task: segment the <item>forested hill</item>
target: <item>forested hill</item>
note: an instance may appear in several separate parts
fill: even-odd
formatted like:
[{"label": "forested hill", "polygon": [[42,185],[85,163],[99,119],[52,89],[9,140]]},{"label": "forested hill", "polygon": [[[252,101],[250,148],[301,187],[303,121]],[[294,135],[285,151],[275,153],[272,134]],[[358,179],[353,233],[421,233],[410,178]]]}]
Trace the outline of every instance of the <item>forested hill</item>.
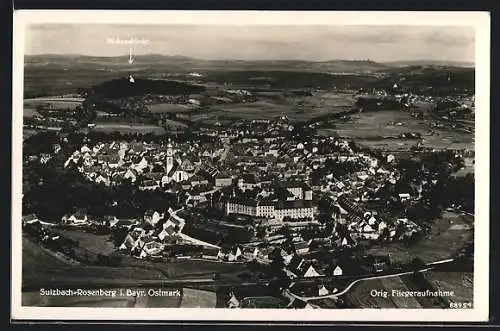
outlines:
[{"label": "forested hill", "polygon": [[99,96],[106,98],[115,98],[144,95],[149,93],[167,95],[179,95],[184,94],[199,93],[204,91],[206,87],[176,81],[160,80],[155,80],[135,78],[134,82],[130,82],[128,78],[120,78],[118,79],[110,80],[92,87],[92,91]]}]

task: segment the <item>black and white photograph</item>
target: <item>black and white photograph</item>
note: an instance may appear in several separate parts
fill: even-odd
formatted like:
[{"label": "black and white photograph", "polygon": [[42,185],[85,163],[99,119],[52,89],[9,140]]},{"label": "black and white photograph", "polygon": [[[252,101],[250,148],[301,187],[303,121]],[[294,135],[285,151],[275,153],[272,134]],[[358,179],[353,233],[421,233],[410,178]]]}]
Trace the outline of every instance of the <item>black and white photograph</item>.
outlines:
[{"label": "black and white photograph", "polygon": [[89,319],[320,320],[485,320],[488,314],[489,142],[489,15],[477,12],[448,13],[294,12],[178,12],[106,13],[83,11],[15,13],[12,215],[14,313],[34,319]]}]

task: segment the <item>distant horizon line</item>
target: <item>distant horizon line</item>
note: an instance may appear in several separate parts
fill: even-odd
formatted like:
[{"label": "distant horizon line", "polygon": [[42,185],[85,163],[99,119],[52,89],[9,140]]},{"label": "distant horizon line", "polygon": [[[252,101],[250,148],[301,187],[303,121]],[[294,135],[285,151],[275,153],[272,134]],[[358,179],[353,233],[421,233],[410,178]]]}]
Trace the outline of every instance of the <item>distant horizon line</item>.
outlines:
[{"label": "distant horizon line", "polygon": [[[407,59],[384,61],[375,60],[367,58],[363,59],[356,59],[338,58],[326,60],[289,59],[283,59],[271,58],[267,59],[263,58],[253,59],[231,58],[211,59],[205,59],[179,54],[174,55],[155,53],[145,53],[143,54],[135,54],[134,57],[154,56],[176,58],[183,58],[200,61],[246,61],[250,62],[269,61],[292,61],[303,62],[322,63],[339,61],[360,62],[370,62],[383,64],[386,63],[419,62],[453,63],[458,63],[475,65],[475,61],[459,60],[447,60],[422,58],[412,59]],[[25,57],[45,56],[78,57],[109,58],[129,57],[129,54],[117,55],[95,55],[71,53],[39,53],[37,54],[25,54]]]}]

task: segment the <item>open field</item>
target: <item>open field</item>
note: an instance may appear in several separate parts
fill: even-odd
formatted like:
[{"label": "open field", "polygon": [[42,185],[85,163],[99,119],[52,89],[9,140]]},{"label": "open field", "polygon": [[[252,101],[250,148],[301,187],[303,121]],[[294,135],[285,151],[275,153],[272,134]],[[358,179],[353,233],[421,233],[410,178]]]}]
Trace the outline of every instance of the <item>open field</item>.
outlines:
[{"label": "open field", "polygon": [[165,129],[159,126],[137,123],[132,123],[128,124],[122,123],[97,123],[92,130],[95,131],[108,132],[108,133],[117,131],[121,133],[151,133],[160,135],[165,133]]},{"label": "open field", "polygon": [[110,235],[97,235],[95,234],[77,230],[56,230],[56,232],[64,237],[72,240],[78,243],[79,247],[81,247],[87,250],[96,254],[100,253],[106,255],[110,254],[116,250],[112,243],[113,242],[108,241]]},{"label": "open field", "polygon": [[419,258],[426,262],[433,262],[449,258],[455,255],[461,248],[465,246],[473,240],[473,221],[472,217],[449,212],[444,212],[441,218],[435,220],[430,234],[426,236],[419,242],[412,246],[406,246],[400,243],[391,243],[383,246],[377,245],[370,248],[366,253],[375,255],[390,253],[392,262],[408,262],[415,258]]},{"label": "open field", "polygon": [[55,97],[51,98],[40,98],[24,99],[24,107],[28,106],[35,107],[39,105],[49,105],[55,109],[73,109],[81,105],[84,100],[83,98],[74,98]]},{"label": "open field", "polygon": [[169,278],[175,279],[180,278],[207,277],[211,278],[216,273],[220,273],[222,279],[231,278],[237,278],[237,274],[238,274],[246,269],[245,265],[241,263],[227,263],[207,261],[200,260],[188,260],[164,263],[153,263],[154,267],[161,271]]},{"label": "open field", "polygon": [[318,92],[311,96],[284,97],[276,100],[267,98],[263,98],[255,102],[226,104],[209,106],[206,110],[189,114],[189,119],[193,121],[210,122],[217,120],[262,119],[274,119],[277,117],[285,115],[292,121],[306,121],[315,117],[349,110],[354,102],[354,97],[349,94],[339,94],[331,92]]},{"label": "open field", "polygon": [[423,146],[432,148],[441,149],[465,149],[474,150],[474,145],[473,134],[465,133],[457,131],[445,130],[434,130],[439,133],[439,135],[427,136],[423,136]]},{"label": "open field", "polygon": [[187,128],[188,126],[187,124],[172,120],[168,119],[164,119],[164,125],[168,127],[169,128]]},{"label": "open field", "polygon": [[[436,290],[428,281],[425,273],[418,273],[416,274],[410,274],[404,275],[400,277],[404,284],[407,286],[408,290],[413,291],[424,292],[428,290],[430,291],[434,291]],[[449,308],[448,297],[442,296],[422,295],[424,296],[417,296],[413,297],[418,301],[422,308]]]},{"label": "open field", "polygon": [[334,123],[334,127],[333,127],[339,136],[343,136],[357,138],[365,138],[385,136],[397,136],[405,132],[425,132],[429,131],[429,125],[423,120],[412,118],[409,113],[397,110],[392,111],[378,111],[357,113],[350,116],[350,120],[341,122]]},{"label": "open field", "polygon": [[173,279],[212,278],[215,273],[219,273],[222,279],[234,280],[239,279],[237,275],[246,269],[243,263],[226,263],[197,260],[189,260],[173,262],[154,263],[123,256],[118,267],[87,265],[72,265],[49,254],[37,244],[25,239],[26,243],[23,247],[23,285],[30,287],[47,284],[91,282],[120,283],[120,281],[163,280],[167,278]]},{"label": "open field", "polygon": [[[140,305],[140,307],[151,308],[179,308],[179,307],[183,299],[182,291],[180,296],[172,295],[174,296],[158,296],[150,295],[140,298],[136,299],[142,299],[143,302]],[[153,290],[170,290],[175,291],[180,289],[174,289],[156,288]],[[135,307],[138,307],[137,302]],[[146,290],[148,289],[143,289]]]},{"label": "open field", "polygon": [[166,278],[163,274],[156,270],[129,266],[115,267],[75,265],[63,258],[58,258],[59,253],[53,254],[30,239],[23,237],[22,254],[22,264],[23,286],[43,286],[45,281],[55,284],[59,281],[63,282],[67,280],[81,279],[84,282],[91,279],[96,280],[112,280],[118,282],[122,279],[147,279],[160,280]]},{"label": "open field", "polygon": [[280,102],[262,100],[259,101],[248,103],[223,104],[210,107],[210,110],[209,114],[214,117],[222,117],[226,119],[232,119],[236,120],[241,119],[272,119],[287,113],[289,112],[289,108]]},{"label": "open field", "polygon": [[[394,295],[395,296],[390,296],[392,300],[398,308],[409,308],[407,309],[423,308],[420,304],[415,298],[411,297],[402,297]],[[381,280],[382,285],[390,292],[394,290],[408,291],[409,289],[406,285],[401,279],[400,277],[391,277],[382,279]]]},{"label": "open field", "polygon": [[355,138],[362,145],[373,148],[381,148],[393,150],[407,150],[419,141],[415,139],[373,139],[384,137],[396,137],[401,134],[410,132],[415,133],[420,133],[422,137],[422,142],[424,147],[444,149],[460,149],[465,148],[474,149],[473,135],[459,131],[436,128],[431,128],[431,120],[425,120],[413,118],[408,112],[395,110],[393,111],[363,112],[351,115],[349,121],[342,121],[334,122],[331,128],[322,128],[318,130],[318,134],[327,136],[336,135],[343,137]]},{"label": "open field", "polygon": [[451,272],[430,272],[426,273],[426,277],[433,286],[437,289],[444,291],[453,291],[454,295],[448,298],[454,302],[473,302],[473,273]]},{"label": "open field", "polygon": [[282,300],[274,297],[267,296],[263,296],[265,297],[248,297],[241,300],[240,304],[242,308],[258,308],[262,309],[267,308],[284,308],[286,303]]},{"label": "open field", "polygon": [[215,292],[212,292],[201,290],[187,288],[183,288],[182,293],[182,297],[180,305],[181,308],[215,308],[216,306],[217,296]]},{"label": "open field", "polygon": [[31,103],[36,103],[40,102],[47,103],[80,103],[80,104],[85,100],[84,98],[76,97],[55,96],[53,97],[42,97],[26,99],[23,101],[28,104]]},{"label": "open field", "polygon": [[23,117],[27,118],[31,118],[37,116],[41,116],[39,112],[37,112],[36,107],[30,106],[24,106],[23,109]]},{"label": "open field", "polygon": [[358,145],[372,149],[383,149],[388,151],[399,152],[409,151],[411,147],[417,144],[419,140],[413,139],[392,139],[372,139],[368,140],[364,139],[357,139],[356,142]]},{"label": "open field", "polygon": [[397,308],[397,307],[392,300],[391,296],[387,294],[387,297],[372,295],[371,291],[390,291],[390,289],[386,289],[380,279],[374,279],[359,282],[349,291],[344,295],[345,300],[352,304],[354,307],[361,308]]},{"label": "open field", "polygon": [[23,128],[23,140],[24,140],[32,136],[37,134],[40,131],[34,130]]},{"label": "open field", "polygon": [[26,274],[27,275],[40,270],[40,269],[49,271],[67,267],[71,265],[63,260],[62,260],[51,254],[44,249],[39,245],[28,238],[24,237],[22,239],[22,265],[23,275]]},{"label": "open field", "polygon": [[310,300],[309,303],[310,303],[318,306],[323,309],[326,309],[339,308],[339,305],[335,299],[325,298],[326,299]]},{"label": "open field", "polygon": [[44,269],[41,267],[29,274],[23,274],[23,286],[42,286],[45,284],[49,284],[53,285],[69,283],[84,283],[101,282],[118,284],[122,281],[139,280],[156,280],[161,281],[166,277],[158,271],[149,269],[134,267],[115,267],[99,266],[83,265],[81,264],[77,266],[62,267],[58,268]]},{"label": "open field", "polygon": [[159,104],[148,105],[147,107],[151,112],[155,114],[170,113],[180,113],[190,111],[194,108],[191,106],[181,104],[161,103]]}]

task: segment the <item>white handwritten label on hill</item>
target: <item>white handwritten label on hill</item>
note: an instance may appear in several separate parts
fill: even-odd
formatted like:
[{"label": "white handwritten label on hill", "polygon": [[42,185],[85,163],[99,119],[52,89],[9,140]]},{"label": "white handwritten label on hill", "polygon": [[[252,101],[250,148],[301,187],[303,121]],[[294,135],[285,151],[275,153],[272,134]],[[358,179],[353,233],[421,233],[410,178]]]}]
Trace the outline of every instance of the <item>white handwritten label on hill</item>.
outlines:
[{"label": "white handwritten label on hill", "polygon": [[124,45],[146,45],[150,44],[148,39],[140,38],[131,38],[125,39],[118,37],[109,37],[106,39],[107,43],[107,44]]}]

